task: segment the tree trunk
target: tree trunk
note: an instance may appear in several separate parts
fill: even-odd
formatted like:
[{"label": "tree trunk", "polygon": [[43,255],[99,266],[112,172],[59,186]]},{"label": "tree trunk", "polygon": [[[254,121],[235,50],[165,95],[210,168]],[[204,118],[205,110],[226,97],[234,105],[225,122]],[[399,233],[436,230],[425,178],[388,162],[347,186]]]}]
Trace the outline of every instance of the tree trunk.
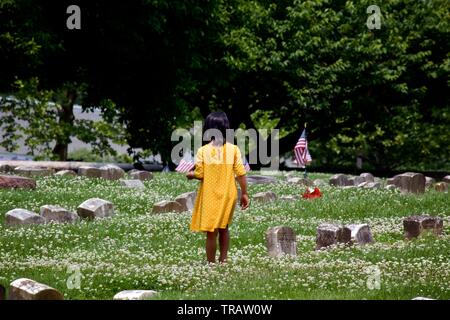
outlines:
[{"label": "tree trunk", "polygon": [[[77,95],[76,91],[70,90],[66,90],[66,96],[67,100],[62,104],[61,108],[58,113],[59,119],[59,124],[65,128],[72,128],[74,120],[73,108]],[[71,129],[65,130],[63,136],[57,137],[55,146],[53,149],[53,154],[57,156],[58,160],[62,161],[66,161],[68,158],[68,145],[70,142]]]}]

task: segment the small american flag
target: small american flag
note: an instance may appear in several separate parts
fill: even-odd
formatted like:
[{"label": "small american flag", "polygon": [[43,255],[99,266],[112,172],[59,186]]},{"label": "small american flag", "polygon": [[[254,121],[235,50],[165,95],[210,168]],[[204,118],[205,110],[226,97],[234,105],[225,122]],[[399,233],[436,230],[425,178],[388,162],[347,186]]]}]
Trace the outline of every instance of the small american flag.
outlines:
[{"label": "small american flag", "polygon": [[244,165],[245,169],[247,172],[251,170],[250,166],[246,158],[244,156]]},{"label": "small american flag", "polygon": [[311,162],[312,160],[311,156],[308,149],[308,144],[306,138],[306,129],[304,129],[295,147],[294,146],[294,151],[297,164],[300,166],[304,166]]},{"label": "small american flag", "polygon": [[193,170],[195,165],[193,160],[191,159],[181,159],[181,160],[179,164],[176,168],[175,170],[178,172],[185,173],[190,171]]}]

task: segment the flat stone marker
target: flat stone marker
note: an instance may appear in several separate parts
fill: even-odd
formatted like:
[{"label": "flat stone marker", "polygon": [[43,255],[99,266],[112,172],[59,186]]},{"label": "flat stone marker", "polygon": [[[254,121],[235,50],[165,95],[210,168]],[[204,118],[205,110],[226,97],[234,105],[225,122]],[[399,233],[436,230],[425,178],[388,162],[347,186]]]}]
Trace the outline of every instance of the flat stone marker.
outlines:
[{"label": "flat stone marker", "polygon": [[381,188],[381,183],[379,182],[366,182],[364,186],[362,187],[369,189],[377,189]]},{"label": "flat stone marker", "polygon": [[425,177],[425,187],[429,187],[433,185],[436,182],[434,178],[426,176]]},{"label": "flat stone marker", "polygon": [[142,181],[149,180],[153,179],[153,175],[151,172],[147,171],[146,171],[134,170],[136,171],[129,172],[129,176],[133,179],[137,179]]},{"label": "flat stone marker", "polygon": [[63,223],[73,223],[78,219],[78,215],[77,214],[66,209],[58,206],[52,205],[45,205],[40,208],[40,215],[46,219],[46,222]]},{"label": "flat stone marker", "polygon": [[60,176],[75,176],[78,175],[74,172],[76,171],[70,170],[61,170],[57,172],[56,171],[55,175]]},{"label": "flat stone marker", "polygon": [[280,197],[280,200],[289,201],[295,201],[299,199],[299,198],[296,197],[291,195],[284,195]]},{"label": "flat stone marker", "polygon": [[348,224],[350,225],[345,226],[351,230],[351,240],[355,243],[362,244],[362,245],[374,243],[370,228],[368,224]]},{"label": "flat stone marker", "polygon": [[255,202],[259,202],[263,203],[275,201],[277,198],[276,194],[275,193],[270,191],[265,191],[267,192],[261,192],[257,193],[253,196],[253,200],[257,201]]},{"label": "flat stone marker", "polygon": [[179,203],[182,207],[183,211],[192,211],[194,207],[197,194],[197,192],[188,192],[180,195],[175,198],[175,201]]},{"label": "flat stone marker", "polygon": [[348,183],[353,186],[357,186],[361,184],[362,183],[369,182],[365,180],[366,179],[360,176],[354,176],[356,177],[352,177],[348,178]]},{"label": "flat stone marker", "polygon": [[44,176],[49,176],[53,174],[54,173],[53,169],[39,168],[33,167],[19,166],[14,169],[14,173],[22,175],[29,177]]},{"label": "flat stone marker", "polygon": [[110,180],[118,180],[124,177],[125,173],[125,171],[119,167],[115,165],[111,164],[109,164],[99,168],[101,172],[101,176],[103,179]]},{"label": "flat stone marker", "polygon": [[156,294],[157,296],[157,292],[152,290],[125,290],[116,294],[113,298],[113,300],[147,300],[153,298]]},{"label": "flat stone marker", "polygon": [[405,233],[405,237],[408,239],[419,237],[422,233],[427,232],[431,232],[436,235],[441,235],[443,228],[443,219],[438,217],[434,217],[427,215],[414,215],[403,220],[403,224]]},{"label": "flat stone marker", "polygon": [[78,215],[82,218],[86,218],[91,219],[109,217],[114,215],[113,203],[102,199],[96,198],[92,198],[83,202],[77,209]]},{"label": "flat stone marker", "polygon": [[130,188],[141,189],[141,190],[145,189],[145,186],[141,180],[135,179],[131,180],[121,179],[120,182],[121,185]]},{"label": "flat stone marker", "polygon": [[448,184],[445,182],[440,182],[435,184],[435,190],[439,192],[448,192]]},{"label": "flat stone marker", "polygon": [[328,185],[324,180],[320,179],[316,179],[313,181],[313,185],[316,186],[324,186]]},{"label": "flat stone marker", "polygon": [[252,176],[247,176],[247,182],[250,184],[261,184],[276,183],[277,181],[277,179],[273,177],[269,176],[256,175]]},{"label": "flat stone marker", "polygon": [[339,225],[333,224],[322,224],[318,226],[316,236],[316,250],[333,245],[339,243],[349,243],[351,240],[351,230],[347,227]]},{"label": "flat stone marker", "polygon": [[19,176],[11,175],[0,175],[0,188],[20,188],[35,189],[36,187],[36,181],[33,179]]},{"label": "flat stone marker", "polygon": [[387,180],[387,184],[393,184],[397,186],[403,193],[425,193],[425,182],[426,180],[424,175],[420,173],[407,172],[399,175],[394,176],[394,177]]},{"label": "flat stone marker", "polygon": [[361,177],[363,178],[365,182],[374,182],[375,180],[374,181],[374,176],[370,173],[361,173],[360,176]]},{"label": "flat stone marker", "polygon": [[14,281],[10,284],[9,296],[9,300],[64,300],[63,296],[60,292],[55,289],[44,284],[39,283],[33,280],[25,278],[21,278]]},{"label": "flat stone marker", "polygon": [[164,200],[154,204],[153,208],[152,213],[157,213],[176,212],[184,212],[183,208],[180,203],[179,203],[175,201]]},{"label": "flat stone marker", "polygon": [[343,174],[336,174],[329,179],[329,184],[333,186],[346,186],[353,185],[351,181],[350,182],[347,176]]},{"label": "flat stone marker", "polygon": [[102,174],[101,170],[98,168],[90,166],[82,166],[78,168],[78,174],[82,176],[85,176],[91,178],[101,178]]},{"label": "flat stone marker", "polygon": [[307,178],[293,177],[289,178],[287,180],[288,183],[297,184],[305,186],[313,186],[313,181]]},{"label": "flat stone marker", "polygon": [[269,257],[279,257],[284,254],[296,256],[297,254],[297,248],[296,237],[295,233],[292,228],[284,226],[276,226],[278,227],[269,228],[266,232],[266,244]]},{"label": "flat stone marker", "polygon": [[46,222],[45,218],[44,218],[37,214],[33,212],[24,209],[18,208],[17,208],[7,212],[5,216],[5,222],[6,226],[28,225],[33,224],[43,224]]}]

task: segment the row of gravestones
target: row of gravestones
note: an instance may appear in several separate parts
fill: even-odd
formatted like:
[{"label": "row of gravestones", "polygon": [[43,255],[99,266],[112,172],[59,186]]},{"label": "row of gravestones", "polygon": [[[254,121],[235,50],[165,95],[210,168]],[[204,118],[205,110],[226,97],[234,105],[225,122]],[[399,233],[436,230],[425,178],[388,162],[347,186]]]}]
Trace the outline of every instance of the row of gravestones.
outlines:
[{"label": "row of gravestones", "polygon": [[[47,285],[27,278],[21,278],[15,280],[10,283],[8,295],[8,300],[64,300],[64,296],[58,290]],[[113,298],[115,300],[145,300],[150,299],[156,296],[158,292],[151,290],[125,290],[116,294]],[[6,300],[6,291],[4,287],[0,285],[0,300]]]},{"label": "row of gravestones", "polygon": [[[434,186],[436,191],[447,192],[450,181],[450,176],[444,177],[442,182],[436,183],[435,178],[427,177],[420,173],[406,172],[387,179],[385,188],[390,190],[397,189],[404,193],[424,193],[426,188]],[[349,176],[342,174],[337,174],[332,176],[329,181],[329,185],[347,188],[357,187],[372,188],[381,188],[383,184],[382,180],[373,176],[371,173],[363,173],[359,176]]]},{"label": "row of gravestones", "polygon": [[[351,224],[347,225],[327,224],[322,224],[318,226],[316,233],[316,250],[326,248],[338,244],[359,244],[363,245],[373,243],[374,241],[368,224]],[[274,257],[278,257],[286,254],[295,256],[297,254],[296,243],[297,242],[295,233],[292,228],[284,226],[276,226],[278,227],[269,228],[266,233],[266,244],[269,256]],[[417,238],[426,232],[430,232],[436,235],[442,234],[443,228],[443,219],[438,217],[434,217],[427,215],[414,215],[403,219],[403,225],[406,239]]]},{"label": "row of gravestones", "polygon": [[8,211],[5,216],[5,224],[10,227],[14,226],[35,224],[56,223],[73,223],[80,219],[91,219],[107,217],[114,215],[114,210],[112,202],[97,198],[93,198],[85,201],[77,207],[77,214],[59,206],[51,205],[45,205],[40,208],[40,214],[35,213],[24,209],[18,208]]},{"label": "row of gravestones", "polygon": [[[54,169],[48,168],[42,168],[22,166],[16,167],[14,168],[8,165],[0,165],[0,172],[7,173],[12,173],[28,177],[34,177],[55,175],[62,176],[76,176],[77,174],[74,170],[62,170],[55,172]],[[112,164],[108,164],[98,168],[91,166],[80,166],[78,169],[78,175],[95,178],[102,178],[108,180],[117,180],[122,179],[125,175],[125,171],[116,165]],[[153,179],[153,174],[148,171],[132,169],[127,173],[132,179],[144,181]]]}]

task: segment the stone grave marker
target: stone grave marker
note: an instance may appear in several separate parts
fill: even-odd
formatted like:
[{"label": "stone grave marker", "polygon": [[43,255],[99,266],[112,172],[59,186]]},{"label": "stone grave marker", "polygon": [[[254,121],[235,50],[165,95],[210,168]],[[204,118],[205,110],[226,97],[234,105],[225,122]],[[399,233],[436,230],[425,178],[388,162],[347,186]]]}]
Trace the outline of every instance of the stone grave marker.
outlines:
[{"label": "stone grave marker", "polygon": [[45,218],[44,218],[37,214],[33,212],[24,209],[18,208],[17,208],[7,212],[5,216],[5,222],[6,226],[31,225],[29,224],[42,224],[46,222]]},{"label": "stone grave marker", "polygon": [[129,176],[133,179],[137,179],[142,181],[149,180],[153,179],[153,175],[151,172],[147,171],[139,170],[134,170],[136,171],[129,172]]},{"label": "stone grave marker", "polygon": [[33,280],[25,278],[21,278],[11,282],[9,292],[9,300],[64,300],[63,295],[57,290],[51,287]]},{"label": "stone grave marker", "polygon": [[153,298],[156,294],[157,296],[157,292],[152,290],[125,290],[116,294],[113,298],[113,300],[147,300]]},{"label": "stone grave marker", "polygon": [[197,194],[197,192],[186,192],[176,197],[175,200],[177,202],[182,206],[182,210],[185,211],[192,211],[194,207]]},{"label": "stone grave marker", "polygon": [[19,176],[11,175],[0,175],[0,188],[20,188],[35,189],[36,187],[36,181],[33,179]]},{"label": "stone grave marker", "polygon": [[40,208],[40,215],[46,219],[46,222],[63,223],[73,223],[78,220],[78,216],[77,214],[59,206],[51,205],[45,205]]},{"label": "stone grave marker", "polygon": [[351,230],[351,239],[354,243],[363,244],[369,244],[374,243],[370,228],[368,224],[348,224],[350,225],[345,226]]},{"label": "stone grave marker", "polygon": [[316,236],[316,250],[330,246],[339,243],[349,243],[351,240],[351,230],[347,227],[339,225],[333,224],[322,224],[318,226]]},{"label": "stone grave marker", "polygon": [[121,185],[129,188],[133,188],[142,190],[145,189],[145,186],[141,180],[137,179],[130,180],[126,179],[121,179],[120,182]]},{"label": "stone grave marker", "polygon": [[425,232],[431,232],[436,235],[441,235],[443,228],[443,219],[438,217],[434,217],[427,215],[415,215],[408,217],[403,220],[403,224],[406,238],[410,239],[418,237]]},{"label": "stone grave marker", "polygon": [[109,217],[114,215],[114,211],[113,204],[110,202],[102,199],[96,198],[92,198],[87,200],[80,204],[77,210],[78,215],[82,218],[86,218],[91,219]]},{"label": "stone grave marker", "polygon": [[110,164],[105,165],[99,168],[100,172],[102,178],[108,180],[118,180],[124,177],[125,173],[125,171],[116,165]]},{"label": "stone grave marker", "polygon": [[175,201],[164,200],[154,204],[153,208],[152,213],[157,213],[176,212],[184,212],[183,208],[181,204]]},{"label": "stone grave marker", "polygon": [[270,191],[264,191],[266,192],[261,192],[254,194],[253,199],[254,200],[257,202],[263,203],[275,201],[277,198],[276,194],[274,192]]},{"label": "stone grave marker", "polygon": [[266,244],[269,257],[279,257],[284,254],[296,256],[297,254],[297,246],[296,237],[295,233],[292,228],[284,226],[276,226],[278,227],[269,228],[266,232]]}]

